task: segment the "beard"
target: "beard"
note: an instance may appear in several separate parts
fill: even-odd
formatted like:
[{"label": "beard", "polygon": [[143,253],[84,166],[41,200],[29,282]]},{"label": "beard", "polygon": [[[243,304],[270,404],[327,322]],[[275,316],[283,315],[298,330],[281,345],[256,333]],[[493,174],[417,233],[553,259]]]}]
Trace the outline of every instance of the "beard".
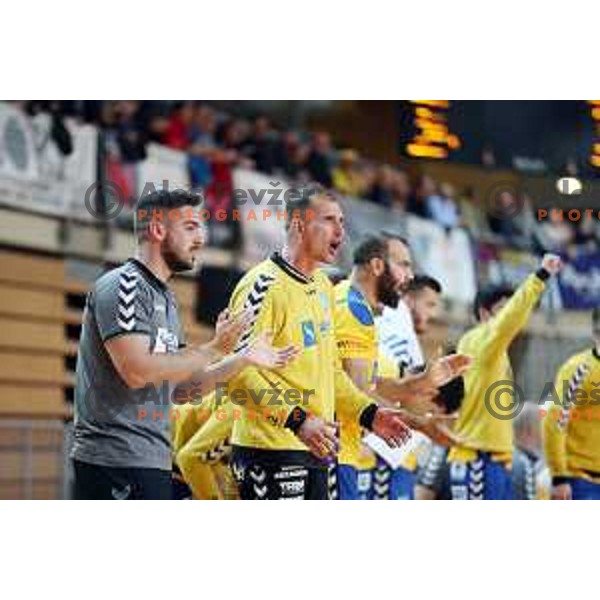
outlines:
[{"label": "beard", "polygon": [[191,270],[194,268],[195,263],[194,259],[185,259],[176,252],[167,241],[162,250],[162,256],[169,269],[174,273],[179,273]]},{"label": "beard", "polygon": [[396,308],[400,299],[400,295],[397,290],[397,286],[393,279],[389,266],[386,262],[384,271],[377,281],[377,296],[379,301],[384,305],[392,308]]}]

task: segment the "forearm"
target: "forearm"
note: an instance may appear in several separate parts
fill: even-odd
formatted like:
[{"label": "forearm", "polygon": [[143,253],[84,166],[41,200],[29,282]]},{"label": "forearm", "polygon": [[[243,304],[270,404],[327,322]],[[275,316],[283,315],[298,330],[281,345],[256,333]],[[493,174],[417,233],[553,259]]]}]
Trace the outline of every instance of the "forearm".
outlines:
[{"label": "forearm", "polygon": [[218,348],[214,340],[211,341],[193,348],[191,350],[196,353],[200,356],[206,358],[207,364],[217,361],[224,355],[220,348]]},{"label": "forearm", "polygon": [[166,381],[176,385],[189,382],[201,382],[207,389],[212,389],[216,381],[225,381],[241,371],[246,365],[245,359],[238,355],[228,356],[214,364],[214,352],[201,348],[191,348],[175,354],[149,354],[140,359],[123,364],[130,387],[141,388],[150,385],[160,385]]},{"label": "forearm", "polygon": [[373,406],[377,406],[377,401],[373,397],[357,387],[349,376],[341,367],[336,370],[335,383],[335,404],[336,412],[341,416],[369,428],[372,421],[371,411],[373,413]]},{"label": "forearm", "polygon": [[561,417],[561,408],[557,406],[553,406],[545,416],[543,426],[543,444],[545,459],[551,474],[552,478],[561,478],[568,475],[566,455],[566,431],[558,424]]},{"label": "forearm", "polygon": [[491,346],[508,348],[510,344],[523,329],[526,325],[545,288],[545,283],[551,275],[544,269],[540,269],[534,274],[528,277],[526,281],[521,285],[509,301],[491,321]]},{"label": "forearm", "polygon": [[411,405],[422,401],[431,400],[437,393],[437,389],[430,383],[426,372],[414,375],[409,375],[401,379],[383,378],[376,379],[376,391],[379,396],[396,405]]},{"label": "forearm", "polygon": [[249,364],[248,360],[241,354],[238,353],[225,356],[220,360],[209,365],[208,367],[199,369],[190,376],[190,381],[197,383],[201,387],[203,396],[204,395],[214,390],[217,384],[222,383],[226,383],[241,373]]}]

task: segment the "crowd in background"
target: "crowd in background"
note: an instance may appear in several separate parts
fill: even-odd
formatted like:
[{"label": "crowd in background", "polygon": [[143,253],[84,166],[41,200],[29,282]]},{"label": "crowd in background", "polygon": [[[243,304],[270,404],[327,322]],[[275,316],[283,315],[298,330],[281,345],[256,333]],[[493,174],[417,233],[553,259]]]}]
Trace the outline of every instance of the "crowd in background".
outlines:
[{"label": "crowd in background", "polygon": [[486,212],[483,201],[470,189],[458,190],[448,182],[438,182],[426,174],[415,178],[401,167],[377,163],[360,155],[356,149],[336,147],[328,133],[323,131],[311,132],[278,129],[264,114],[249,118],[227,114],[211,105],[200,101],[27,101],[21,107],[32,115],[41,110],[51,113],[55,120],[55,132],[63,147],[69,150],[62,118],[72,116],[97,125],[104,131],[107,151],[116,160],[127,165],[145,159],[147,144],[152,141],[187,153],[191,183],[211,191],[211,186],[232,182],[232,167],[252,168],[275,177],[282,176],[297,184],[315,181],[342,194],[370,201],[400,214],[411,213],[434,221],[448,231],[461,226],[480,239],[495,241],[515,248],[537,253],[548,251],[563,253],[572,258],[581,253],[595,252],[600,249],[600,221],[584,220],[574,223],[567,220],[539,222],[535,217],[532,199],[525,195],[518,199],[505,191],[499,201],[508,207],[518,201],[524,205],[518,219],[505,219]]}]

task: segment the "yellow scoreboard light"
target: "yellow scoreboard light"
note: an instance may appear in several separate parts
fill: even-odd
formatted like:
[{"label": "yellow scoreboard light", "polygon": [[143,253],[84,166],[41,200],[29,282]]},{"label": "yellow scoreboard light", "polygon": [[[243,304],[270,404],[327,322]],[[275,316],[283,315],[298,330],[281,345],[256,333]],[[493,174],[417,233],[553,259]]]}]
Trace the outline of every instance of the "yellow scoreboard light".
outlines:
[{"label": "yellow scoreboard light", "polygon": [[589,100],[588,102],[591,106],[591,116],[594,123],[596,141],[592,144],[592,151],[589,160],[591,165],[600,169],[600,100]]},{"label": "yellow scoreboard light", "polygon": [[442,159],[447,158],[448,154],[444,148],[428,144],[421,143],[419,144],[415,143],[407,144],[407,153],[411,156],[421,158],[427,158]]},{"label": "yellow scoreboard light", "polygon": [[405,146],[406,153],[410,156],[421,158],[444,159],[448,157],[449,151],[460,148],[461,142],[457,135],[450,133],[448,125],[448,110],[450,106],[450,101],[440,100],[415,100],[410,102],[414,111],[412,122],[416,130],[416,134]]}]

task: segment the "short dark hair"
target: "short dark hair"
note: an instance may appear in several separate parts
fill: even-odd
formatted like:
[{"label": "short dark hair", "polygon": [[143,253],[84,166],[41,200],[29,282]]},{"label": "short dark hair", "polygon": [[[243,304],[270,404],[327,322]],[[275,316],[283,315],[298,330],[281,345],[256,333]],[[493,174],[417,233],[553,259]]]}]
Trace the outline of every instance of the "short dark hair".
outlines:
[{"label": "short dark hair", "polygon": [[432,277],[425,274],[417,274],[411,281],[407,289],[407,293],[414,292],[418,292],[426,288],[428,288],[438,294],[441,294],[443,290],[442,286],[438,280]]},{"label": "short dark hair", "polygon": [[287,217],[285,221],[286,229],[289,229],[292,222],[292,218],[295,212],[299,213],[300,217],[304,218],[307,210],[311,207],[312,199],[318,196],[323,196],[334,202],[340,201],[336,194],[329,190],[318,184],[310,184],[288,190],[287,197],[285,201],[285,209],[287,213]]},{"label": "short dark hair", "polygon": [[387,240],[395,240],[400,242],[408,248],[410,249],[410,245],[407,239],[401,235],[390,231],[382,230],[381,235]]},{"label": "short dark hair", "polygon": [[162,190],[155,190],[140,197],[137,203],[135,215],[135,232],[138,237],[143,233],[146,227],[153,217],[153,211],[166,211],[178,209],[184,206],[189,206],[196,207],[200,205],[203,199],[202,194],[197,191],[190,191],[181,189],[169,190],[160,189]]},{"label": "short dark hair", "polygon": [[387,261],[389,256],[389,243],[392,239],[398,241],[409,247],[408,243],[405,238],[398,235],[386,232],[376,235],[370,235],[363,240],[355,249],[353,255],[353,265],[358,266],[368,264],[374,258],[380,258]]},{"label": "short dark hair", "polygon": [[368,264],[373,258],[379,258],[385,260],[387,260],[389,252],[388,243],[388,239],[381,235],[370,235],[359,244],[354,251],[353,256],[353,264],[356,266],[360,266]]},{"label": "short dark hair", "polygon": [[500,301],[503,299],[512,297],[514,290],[511,286],[505,285],[497,285],[495,286],[489,286],[479,291],[476,296],[474,304],[474,313],[476,320],[480,319],[479,315],[481,308],[489,311]]}]

